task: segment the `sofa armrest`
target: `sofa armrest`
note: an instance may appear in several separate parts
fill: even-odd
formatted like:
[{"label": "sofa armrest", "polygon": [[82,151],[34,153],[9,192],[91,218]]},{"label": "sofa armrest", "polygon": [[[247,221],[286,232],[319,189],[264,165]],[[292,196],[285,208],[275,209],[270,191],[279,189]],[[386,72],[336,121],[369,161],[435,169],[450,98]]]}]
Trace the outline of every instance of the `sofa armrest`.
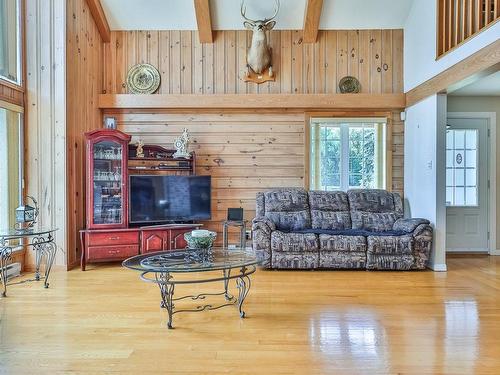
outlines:
[{"label": "sofa armrest", "polygon": [[257,217],[252,220],[252,231],[259,230],[259,229],[264,231],[270,234],[272,231],[276,230],[276,226],[269,218],[262,216],[261,217]]},{"label": "sofa armrest", "polygon": [[402,218],[404,219],[399,219],[395,221],[393,226],[393,230],[398,231],[402,231],[408,233],[413,233],[418,226],[423,225],[427,225],[430,223],[429,220],[424,219],[420,218],[405,218],[407,219]]},{"label": "sofa armrest", "polygon": [[425,269],[428,263],[430,256],[432,247],[433,235],[433,229],[431,225],[427,224],[419,224],[413,232],[414,244],[413,249],[413,253],[415,262],[414,264],[416,269]]},{"label": "sofa armrest", "polygon": [[265,217],[255,217],[252,222],[252,245],[254,250],[257,257],[261,262],[261,266],[265,268],[271,268],[271,234],[276,228],[275,224],[272,221]]}]

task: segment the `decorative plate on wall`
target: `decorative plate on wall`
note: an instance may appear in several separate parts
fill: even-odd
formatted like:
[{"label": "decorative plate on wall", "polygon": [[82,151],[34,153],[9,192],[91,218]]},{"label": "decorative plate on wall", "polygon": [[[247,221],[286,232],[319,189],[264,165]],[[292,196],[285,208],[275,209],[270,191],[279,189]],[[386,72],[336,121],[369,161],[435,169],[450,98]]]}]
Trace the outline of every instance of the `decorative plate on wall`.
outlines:
[{"label": "decorative plate on wall", "polygon": [[360,91],[360,84],[358,80],[354,77],[350,76],[344,76],[339,82],[339,88],[341,93],[359,93]]},{"label": "decorative plate on wall", "polygon": [[151,94],[155,92],[159,87],[160,83],[160,75],[157,69],[153,66],[149,64],[139,64],[132,67],[129,71],[127,75],[127,86],[130,92],[136,94]]}]

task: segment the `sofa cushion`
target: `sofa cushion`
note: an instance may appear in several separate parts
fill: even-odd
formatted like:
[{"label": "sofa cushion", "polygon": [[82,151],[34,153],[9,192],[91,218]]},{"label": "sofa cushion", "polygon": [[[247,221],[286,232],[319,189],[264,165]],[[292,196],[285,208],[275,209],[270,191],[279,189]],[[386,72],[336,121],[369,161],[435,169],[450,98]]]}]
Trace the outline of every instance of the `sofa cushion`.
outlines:
[{"label": "sofa cushion", "polygon": [[277,229],[281,230],[290,231],[299,230],[311,227],[311,218],[307,192],[303,189],[283,189],[266,192],[264,194],[264,206],[265,216],[267,217],[276,224]]},{"label": "sofa cushion", "polygon": [[320,251],[333,251],[356,252],[366,252],[367,244],[366,237],[362,236],[355,236],[335,235],[319,234],[319,245]]},{"label": "sofa cushion", "polygon": [[377,189],[352,189],[347,192],[351,211],[357,211],[374,212],[378,213],[383,212],[393,212],[402,217],[403,211],[402,203],[399,194],[389,192],[385,190]]},{"label": "sofa cushion", "polygon": [[328,251],[324,252],[320,251],[319,258],[319,267],[322,268],[347,269],[364,269],[366,266],[366,252],[357,252],[335,251]]},{"label": "sofa cushion", "polygon": [[353,229],[361,229],[371,231],[387,231],[392,230],[395,221],[403,216],[403,209],[401,199],[399,194],[377,189],[354,189],[348,191],[349,205],[350,205],[352,226]]},{"label": "sofa cushion", "polygon": [[283,252],[275,251],[277,252],[272,252],[271,267],[275,269],[313,269],[318,268],[319,264],[319,252],[307,252],[302,251],[298,252]]},{"label": "sofa cushion", "polygon": [[379,236],[401,236],[409,233],[402,231],[391,230],[387,231],[371,231],[360,229],[347,229],[343,230],[321,229],[305,229],[303,230],[295,231],[295,233],[312,233],[320,235],[321,234],[334,235],[357,236],[365,236],[365,237],[374,235]]},{"label": "sofa cushion", "polygon": [[283,252],[299,252],[304,251],[311,252],[317,252],[319,248],[317,235],[313,234],[293,233],[286,233],[278,230],[271,233],[271,248],[272,252],[278,251]]},{"label": "sofa cushion", "polygon": [[402,236],[367,236],[367,252],[377,254],[412,254],[413,246],[414,241],[412,235],[406,235]]},{"label": "sofa cushion", "polygon": [[351,215],[352,225],[353,229],[357,229],[370,231],[375,232],[389,231],[393,229],[393,225],[399,217],[395,213],[391,212],[376,213],[372,212],[351,211]]},{"label": "sofa cushion", "polygon": [[311,212],[312,228],[315,229],[351,229],[351,223],[348,198],[346,193],[341,191],[309,191],[309,204]]}]

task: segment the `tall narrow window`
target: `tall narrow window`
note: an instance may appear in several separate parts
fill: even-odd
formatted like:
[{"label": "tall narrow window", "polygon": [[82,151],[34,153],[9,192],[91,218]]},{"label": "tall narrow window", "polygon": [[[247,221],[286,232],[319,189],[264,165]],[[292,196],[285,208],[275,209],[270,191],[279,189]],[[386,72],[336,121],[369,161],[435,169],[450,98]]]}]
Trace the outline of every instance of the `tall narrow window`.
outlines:
[{"label": "tall narrow window", "polygon": [[362,118],[358,119],[336,118],[312,118],[310,126],[310,188],[320,190],[346,190],[352,188],[385,188],[386,142],[386,118]]},{"label": "tall narrow window", "polygon": [[16,84],[20,84],[20,67],[21,63],[20,42],[20,0],[0,0],[0,78]]},{"label": "tall narrow window", "polygon": [[21,173],[20,152],[21,127],[20,113],[4,108],[0,107],[0,227],[5,228],[12,227],[15,222],[15,208],[19,205],[20,195],[20,178]]}]

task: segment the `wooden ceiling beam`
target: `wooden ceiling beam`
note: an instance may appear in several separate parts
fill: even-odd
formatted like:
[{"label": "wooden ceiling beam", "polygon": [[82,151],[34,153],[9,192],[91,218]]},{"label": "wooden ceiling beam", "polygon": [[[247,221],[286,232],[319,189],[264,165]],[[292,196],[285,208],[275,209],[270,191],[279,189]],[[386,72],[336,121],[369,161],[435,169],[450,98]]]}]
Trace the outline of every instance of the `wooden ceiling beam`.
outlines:
[{"label": "wooden ceiling beam", "polygon": [[101,4],[100,0],[85,0],[89,8],[93,18],[99,31],[101,38],[104,43],[110,43],[110,32],[111,34],[110,28]]},{"label": "wooden ceiling beam", "polygon": [[322,9],[323,4],[323,0],[308,0],[307,2],[304,20],[303,41],[305,43],[316,43],[317,37],[319,26]]},{"label": "wooden ceiling beam", "polygon": [[210,7],[209,0],[194,0],[194,4],[198,29],[198,34],[200,43],[213,43],[213,36],[211,20],[210,11]]}]

